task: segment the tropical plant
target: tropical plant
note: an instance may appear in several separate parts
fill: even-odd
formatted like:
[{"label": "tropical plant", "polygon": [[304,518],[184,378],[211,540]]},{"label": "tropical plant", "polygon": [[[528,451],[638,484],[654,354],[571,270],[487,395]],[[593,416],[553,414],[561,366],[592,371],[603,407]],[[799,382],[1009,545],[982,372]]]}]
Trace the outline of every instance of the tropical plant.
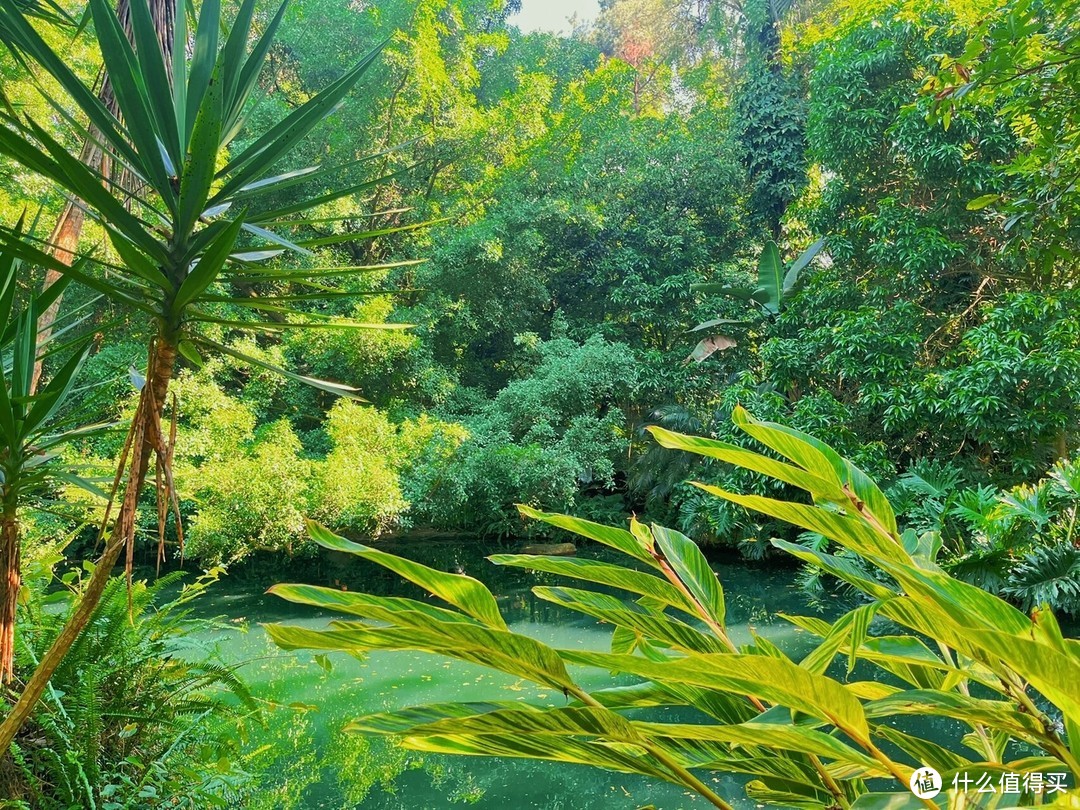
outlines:
[{"label": "tropical plant", "polygon": [[[228,35],[221,41],[221,0],[204,2],[190,40],[187,13],[176,15],[172,59],[166,59],[146,0],[130,3],[132,41],[105,0],[90,0],[90,13],[105,65],[116,94],[118,116],[111,113],[15,5],[0,5],[0,39],[17,58],[61,86],[85,124],[57,102],[52,108],[83,141],[89,137],[91,127],[109,162],[138,178],[139,187],[117,199],[115,182],[77,160],[37,122],[4,112],[0,136],[0,151],[84,202],[120,259],[104,276],[68,267],[12,233],[1,236],[6,248],[22,258],[76,280],[152,322],[146,375],[116,480],[117,487],[126,472],[126,485],[110,539],[80,603],[0,729],[0,749],[5,748],[29,713],[64,654],[89,619],[122,549],[132,560],[136,502],[155,454],[160,494],[171,491],[171,441],[160,421],[178,354],[199,364],[202,350],[238,353],[203,334],[201,326],[268,334],[284,330],[369,326],[300,310],[303,302],[352,294],[332,289],[333,279],[369,268],[331,267],[290,274],[260,264],[287,249],[303,252],[314,246],[364,238],[372,233],[294,241],[271,229],[287,230],[302,224],[304,212],[373,186],[378,180],[356,178],[363,158],[343,166],[306,168],[268,177],[277,162],[338,106],[376,58],[378,48],[233,154],[228,148],[244,130],[253,109],[260,72],[286,8],[282,4],[248,51],[256,1],[242,1]],[[283,188],[352,177],[356,180],[282,207],[264,203]],[[233,281],[245,286],[288,283],[300,285],[301,293],[249,296],[228,288]],[[337,394],[352,394],[346,386],[304,379]],[[271,315],[266,322],[230,312]],[[252,365],[266,367],[263,361],[243,355]],[[168,509],[158,509],[161,523]]]},{"label": "tropical plant", "polygon": [[[349,730],[400,736],[407,747],[447,753],[556,760],[636,773],[674,782],[722,809],[732,806],[694,771],[724,771],[748,774],[747,794],[756,801],[790,807],[864,808],[938,805],[908,792],[919,765],[939,770],[951,800],[977,779],[1002,780],[1010,773],[1035,772],[1062,789],[1080,773],[1080,652],[1045,608],[1028,617],[996,596],[950,577],[935,563],[941,540],[936,533],[899,532],[892,506],[866,473],[811,436],[775,423],[759,422],[739,408],[733,417],[740,428],[771,451],[767,456],[735,445],[653,429],[658,442],[767,475],[806,492],[810,503],[739,494],[699,484],[714,495],[830,538],[863,562],[855,566],[834,555],[778,540],[774,544],[829,571],[864,595],[867,601],[832,624],[816,617],[783,617],[820,641],[798,661],[756,633],[749,644],[737,646],[725,625],[725,591],[694,542],[678,532],[632,520],[628,530],[523,508],[524,514],[609,546],[632,559],[627,567],[597,560],[497,555],[492,562],[544,571],[626,593],[625,597],[574,587],[538,586],[536,596],[614,626],[611,652],[556,649],[508,629],[491,592],[474,579],[433,569],[344,540],[313,524],[311,534],[323,546],[374,562],[419,585],[449,606],[297,585],[275,586],[276,595],[350,615],[325,630],[271,624],[267,630],[281,647],[357,653],[378,649],[420,650],[481,664],[564,692],[568,706],[546,707],[509,703],[438,704],[357,717]],[[586,691],[566,665],[596,668],[636,679],[633,685]],[[952,747],[929,740],[915,720],[947,717],[965,731]],[[670,706],[693,707],[704,719],[694,722],[649,721],[627,711]],[[1043,801],[1024,785],[1014,799],[1018,805]],[[885,635],[870,633],[874,617],[889,620]],[[892,783],[893,793],[870,792],[876,779]]]},{"label": "tropical plant", "polygon": [[1060,612],[1080,616],[1080,555],[1077,544],[1077,517],[1080,512],[1080,461],[1063,460],[1054,465],[1047,477],[1031,485],[1022,485],[1006,491],[996,491],[988,487],[964,490],[953,495],[954,504],[949,508],[949,516],[962,527],[962,545],[944,564],[952,575],[1013,600],[1026,611],[1045,604]]},{"label": "tropical plant", "polygon": [[[51,485],[64,481],[92,488],[91,484],[54,463],[58,448],[88,431],[74,426],[70,413],[59,419],[56,415],[68,405],[78,371],[89,349],[85,341],[76,341],[75,349],[57,369],[43,390],[31,392],[35,363],[43,350],[58,351],[66,348],[38,340],[37,319],[64,289],[66,280],[26,302],[24,306],[17,306],[20,261],[10,253],[0,253],[0,323],[4,324],[0,337],[0,477],[0,681],[8,683],[12,680],[17,606],[21,585],[21,546],[20,511],[30,506],[32,500],[45,494]],[[77,319],[66,327],[78,326]],[[67,329],[55,333],[58,339]]]},{"label": "tropical plant", "polygon": [[[765,245],[760,255],[757,270],[757,283],[755,287],[737,287],[726,284],[710,283],[693,284],[690,289],[700,292],[729,296],[759,307],[762,314],[769,318],[777,316],[789,297],[796,292],[801,274],[823,247],[826,241],[822,238],[813,243],[789,266],[785,266],[776,243],[770,240]],[[735,345],[734,341],[724,335],[714,335],[699,342],[689,359],[702,362],[718,350],[722,351]],[[692,329],[691,333],[712,331],[719,326],[742,324],[747,322],[738,320],[720,318],[701,323]]]}]

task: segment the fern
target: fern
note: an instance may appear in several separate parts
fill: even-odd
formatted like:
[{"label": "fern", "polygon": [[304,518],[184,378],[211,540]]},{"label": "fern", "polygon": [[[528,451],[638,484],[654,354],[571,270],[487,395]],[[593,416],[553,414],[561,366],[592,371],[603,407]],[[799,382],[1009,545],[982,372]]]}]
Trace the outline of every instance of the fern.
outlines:
[{"label": "fern", "polygon": [[[228,667],[211,659],[192,661],[179,654],[184,645],[179,640],[191,629],[190,604],[216,577],[203,578],[171,599],[181,575],[174,573],[151,585],[137,581],[129,591],[122,577],[110,581],[88,627],[56,670],[46,697],[16,742],[12,773],[4,778],[5,793],[42,810],[105,807],[208,806],[219,803],[222,786],[232,778],[238,785],[253,779],[251,775],[222,773],[197,767],[202,758],[231,746],[236,724],[258,710],[256,703],[237,673],[238,665]],[[40,597],[31,600],[24,632],[19,635],[19,668],[31,669],[59,630],[64,613],[44,611]]]}]

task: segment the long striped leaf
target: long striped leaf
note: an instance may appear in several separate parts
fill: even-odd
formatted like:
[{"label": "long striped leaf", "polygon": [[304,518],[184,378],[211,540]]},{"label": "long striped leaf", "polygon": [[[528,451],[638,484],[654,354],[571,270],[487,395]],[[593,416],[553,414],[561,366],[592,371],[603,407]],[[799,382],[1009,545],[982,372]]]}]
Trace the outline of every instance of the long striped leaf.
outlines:
[{"label": "long striped leaf", "polygon": [[685,787],[682,780],[645,756],[643,749],[628,744],[621,747],[601,742],[591,742],[553,735],[535,735],[527,737],[519,735],[489,735],[479,736],[448,735],[428,737],[406,737],[403,744],[408,748],[434,753],[535,759],[586,765],[620,772],[640,774],[666,780]]},{"label": "long striped leaf", "polygon": [[725,648],[712,636],[704,633],[659,611],[650,610],[635,603],[628,603],[608,595],[578,589],[540,586],[533,589],[534,593],[542,599],[617,626],[627,628],[643,635],[650,639],[683,651],[701,653],[722,653]]},{"label": "long striped leaf", "polygon": [[438,622],[431,619],[428,627],[349,628],[320,630],[284,625],[266,625],[267,634],[283,649],[306,649],[328,651],[358,652],[369,650],[413,650],[433,653],[492,668],[560,690],[571,688],[573,683],[561,659],[554,650],[528,637],[501,630],[458,622]]},{"label": "long striped leaf", "polygon": [[553,557],[530,555],[499,554],[487,558],[495,564],[546,572],[620,589],[643,596],[648,596],[670,606],[692,614],[694,609],[681,592],[665,580],[651,574],[596,560],[576,557]]},{"label": "long striped leaf", "polygon": [[70,69],[62,56],[47,44],[13,3],[0,3],[0,29],[11,38],[7,43],[29,57],[53,77],[90,121],[103,135],[110,148],[117,151],[130,165],[138,165],[140,161],[130,143],[126,132],[116,119],[105,107],[94,92],[83,83]]},{"label": "long striped leaf", "polygon": [[700,724],[682,724],[634,721],[633,728],[646,738],[677,738],[691,740],[706,740],[738,745],[761,747],[783,751],[809,754],[830,759],[859,768],[867,778],[889,778],[890,774],[878,762],[833,736],[813,729],[787,724],[774,724],[756,723],[726,726],[715,726]]},{"label": "long striped leaf", "polygon": [[495,735],[504,734],[525,735],[550,734],[562,736],[588,736],[623,742],[639,742],[643,739],[630,722],[615,712],[602,708],[572,707],[543,710],[515,707],[461,717],[447,718],[416,726],[404,732],[412,736],[445,735]]},{"label": "long striped leaf", "polygon": [[822,476],[737,446],[715,440],[680,434],[655,426],[648,426],[648,430],[660,445],[666,448],[682,450],[704,456],[718,459],[742,468],[755,471],[805,490],[816,498],[838,503],[846,500],[842,490],[834,478]]},{"label": "long striped leaf", "polygon": [[464,614],[430,605],[416,600],[397,597],[381,597],[329,588],[294,584],[276,584],[266,592],[296,604],[304,604],[328,610],[338,611],[392,624],[414,624],[421,618],[432,619],[445,622],[455,622],[476,623],[476,620]]},{"label": "long striped leaf", "polygon": [[490,627],[505,631],[506,625],[494,597],[488,589],[476,579],[466,575],[446,573],[400,557],[346,540],[309,520],[308,529],[311,539],[325,548],[358,556],[382,566],[403,577]]},{"label": "long striped leaf", "polygon": [[922,689],[903,691],[865,704],[865,710],[868,718],[877,719],[901,715],[936,716],[947,717],[974,725],[980,724],[1006,731],[1022,739],[1030,739],[1042,731],[1039,721],[1027,713],[1019,711],[1014,705],[1003,701],[981,699],[955,692]]},{"label": "long striped leaf", "polygon": [[898,538],[898,530],[894,513],[888,500],[874,481],[859,468],[838,454],[824,442],[787,426],[755,420],[744,408],[737,407],[733,414],[734,423],[750,435],[811,472],[822,477],[832,477],[850,492],[848,507],[855,503],[864,514],[870,515],[882,528],[893,536]]},{"label": "long striped leaf", "polygon": [[27,168],[38,173],[84,200],[99,213],[103,222],[118,230],[148,254],[163,262],[168,260],[168,256],[161,244],[151,234],[146,226],[126,209],[103,185],[101,176],[88,170],[83,163],[70,155],[68,151],[32,121],[27,121],[28,133],[44,146],[48,155],[36,148],[27,137],[0,126],[0,152],[4,152]]},{"label": "long striped leaf", "polygon": [[695,542],[680,533],[652,523],[650,529],[656,546],[663,555],[665,563],[673,570],[688,591],[700,606],[705,615],[723,628],[726,620],[726,611],[724,593],[718,578]]},{"label": "long striped leaf", "polygon": [[571,532],[611,547],[645,563],[655,569],[659,568],[655,560],[638,539],[628,531],[569,516],[542,512],[527,506],[518,504],[518,510],[522,515]]},{"label": "long striped leaf", "polygon": [[835,725],[857,741],[862,742],[869,739],[869,727],[861,705],[857,698],[840,683],[800,668],[792,662],[766,656],[731,654],[695,655],[658,663],[630,656],[569,650],[561,650],[561,655],[568,662],[613,670],[656,680],[663,683],[681,683],[751,696],[800,711]]},{"label": "long striped leaf", "polygon": [[735,494],[714,486],[690,482],[703,490],[752,510],[763,513],[827,537],[864,558],[872,559],[898,558],[909,559],[901,546],[873,529],[861,519],[840,514],[817,507],[759,496]]}]

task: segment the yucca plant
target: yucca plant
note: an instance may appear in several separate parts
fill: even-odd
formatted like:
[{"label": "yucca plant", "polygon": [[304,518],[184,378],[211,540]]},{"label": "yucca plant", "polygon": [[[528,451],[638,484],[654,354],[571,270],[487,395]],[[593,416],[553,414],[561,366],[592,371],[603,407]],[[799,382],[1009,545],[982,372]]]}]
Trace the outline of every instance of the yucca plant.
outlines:
[{"label": "yucca plant", "polygon": [[[0,2],[0,40],[35,75],[45,74],[69,95],[63,102],[48,98],[59,120],[66,122],[81,141],[92,137],[101,147],[108,163],[135,178],[126,188],[75,158],[38,123],[7,111],[0,126],[0,152],[52,181],[83,204],[104,231],[118,259],[104,275],[67,267],[14,233],[0,239],[17,256],[83,284],[112,301],[143,314],[153,324],[146,375],[116,481],[127,478],[112,532],[83,600],[25,688],[22,698],[0,727],[0,751],[5,749],[43,690],[51,672],[88,620],[123,547],[131,560],[136,503],[154,454],[168,489],[171,446],[160,421],[178,353],[198,363],[204,350],[227,352],[255,365],[266,365],[205,337],[200,325],[265,334],[290,329],[371,327],[302,311],[296,303],[350,294],[327,288],[336,277],[377,268],[333,267],[297,272],[278,271],[263,264],[284,250],[308,252],[311,247],[372,237],[378,233],[355,233],[304,241],[286,237],[311,208],[372,187],[380,181],[356,176],[363,159],[344,166],[308,168],[271,176],[272,168],[340,104],[377,57],[377,48],[264,133],[249,133],[246,147],[229,151],[252,112],[261,68],[285,12],[283,3],[260,35],[249,44],[256,0],[242,0],[228,36],[221,38],[221,0],[204,0],[192,32],[185,12],[177,15],[171,57],[166,58],[146,0],[130,0],[131,41],[105,0],[89,0],[90,14],[119,110],[115,116],[44,41],[18,6]],[[246,297],[230,293],[233,280],[247,285],[291,283],[302,286],[299,293]],[[312,183],[320,185],[300,203],[277,207],[264,201],[286,189]],[[300,377],[335,393],[351,395],[352,388]],[[250,318],[231,318],[218,314],[222,306],[253,314]],[[326,182],[341,184],[325,192]]]},{"label": "yucca plant", "polygon": [[[536,596],[614,626],[610,653],[555,648],[508,630],[493,595],[476,579],[434,570],[337,537],[314,525],[311,534],[323,546],[371,560],[426,589],[448,605],[296,585],[277,586],[271,590],[286,599],[351,614],[324,630],[270,624],[269,634],[283,648],[357,652],[378,649],[421,650],[480,664],[563,691],[569,704],[555,708],[508,703],[442,704],[357,717],[349,730],[399,736],[407,747],[443,753],[531,758],[580,763],[667,780],[696,793],[718,808],[731,807],[699,773],[722,770],[751,776],[745,790],[753,800],[786,807],[821,808],[937,807],[908,791],[919,765],[937,769],[947,790],[941,796],[963,803],[952,781],[1038,772],[1056,784],[1075,784],[1080,736],[1080,644],[1064,637],[1051,612],[1039,609],[1031,619],[994,595],[950,578],[934,561],[941,544],[938,534],[899,533],[891,506],[874,481],[823,443],[788,427],[756,420],[739,408],[734,421],[773,453],[766,455],[726,443],[652,429],[660,444],[727,462],[805,490],[810,502],[785,501],[697,486],[719,497],[828,537],[880,574],[872,578],[850,560],[775,539],[773,544],[828,571],[864,595],[867,602],[831,624],[814,617],[783,617],[821,640],[798,661],[761,636],[740,648],[727,633],[724,590],[694,541],[675,531],[632,521],[628,530],[522,508],[523,514],[604,544],[631,558],[628,566],[586,559],[496,555],[492,562],[552,573],[625,593],[622,597],[578,587],[537,587]],[[635,677],[637,684],[587,691],[566,667],[570,664]],[[964,730],[950,747],[921,735],[909,718],[948,718]],[[626,711],[671,706],[696,708],[699,722],[647,722]],[[909,632],[869,633],[875,616]],[[1043,795],[1017,793],[1004,798],[1018,805],[1043,801]],[[871,792],[873,783],[893,785],[892,793]]]},{"label": "yucca plant", "polygon": [[[66,334],[66,328],[55,332],[56,339],[44,345],[38,340],[37,319],[64,290],[66,280],[19,306],[18,285],[20,262],[10,254],[0,253],[0,322],[5,325],[0,334],[0,517],[0,681],[7,684],[12,680],[17,605],[21,586],[20,568],[21,548],[20,511],[30,506],[30,501],[57,483],[76,483],[90,489],[95,487],[55,462],[56,453],[63,444],[88,432],[91,428],[79,428],[70,418],[58,419],[56,415],[68,405],[78,370],[87,353],[86,341],[77,341],[74,347],[66,347],[57,339]],[[44,387],[35,394],[30,391],[36,358],[40,353],[68,349],[70,357],[60,365]]]}]

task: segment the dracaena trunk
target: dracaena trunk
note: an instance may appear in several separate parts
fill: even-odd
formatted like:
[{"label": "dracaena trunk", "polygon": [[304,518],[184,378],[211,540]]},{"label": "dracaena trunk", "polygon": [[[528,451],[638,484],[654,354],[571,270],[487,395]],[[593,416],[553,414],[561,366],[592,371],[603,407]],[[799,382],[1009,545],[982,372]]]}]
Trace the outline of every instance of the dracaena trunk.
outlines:
[{"label": "dracaena trunk", "polygon": [[159,337],[151,351],[147,377],[132,426],[128,472],[120,508],[116,515],[109,540],[78,602],[58,636],[42,658],[12,710],[0,725],[0,752],[7,752],[18,731],[31,714],[56,669],[91,619],[121,553],[133,539],[138,498],[146,479],[154,449],[153,437],[160,434],[161,415],[176,361],[176,345]]},{"label": "dracaena trunk", "polygon": [[21,540],[15,504],[6,504],[0,516],[0,564],[3,568],[0,580],[0,682],[8,683],[13,679],[16,613],[21,582],[20,571]]}]

